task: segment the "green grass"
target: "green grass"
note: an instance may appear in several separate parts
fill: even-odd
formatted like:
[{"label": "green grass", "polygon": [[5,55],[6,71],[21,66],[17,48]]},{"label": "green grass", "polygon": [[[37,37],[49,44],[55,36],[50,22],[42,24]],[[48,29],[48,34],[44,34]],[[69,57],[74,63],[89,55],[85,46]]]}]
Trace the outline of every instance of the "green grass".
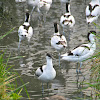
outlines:
[{"label": "green grass", "polygon": [[[90,72],[91,72],[90,78],[90,82],[86,83],[88,82],[85,82],[83,83],[87,85],[88,86],[84,88],[90,91],[91,91],[90,98],[88,99],[93,100],[100,100],[100,52],[99,47],[100,49],[100,43],[97,43],[97,45],[98,51],[97,49],[95,54],[96,55],[94,55],[88,59],[91,59],[90,63],[92,62],[92,64],[90,64]],[[100,40],[100,36],[98,32],[97,35],[98,36],[96,36],[98,40]],[[96,27],[100,28],[100,26],[96,25]],[[87,99],[86,96],[85,99]]]},{"label": "green grass", "polygon": [[[29,95],[25,86],[30,83],[28,82],[24,84],[24,83],[18,74],[15,72],[11,72],[10,69],[14,66],[8,65],[9,60],[13,59],[20,58],[19,56],[17,57],[10,58],[10,54],[11,55],[10,53],[7,59],[5,56],[7,55],[5,55],[6,51],[1,50],[0,53],[0,100],[20,100],[21,96],[22,97],[21,93],[23,89],[25,89],[23,90],[27,93],[26,94],[30,100],[30,98]],[[13,31],[15,28],[12,29],[4,35],[0,37],[0,39],[2,39]],[[16,82],[17,77],[18,79],[19,77],[23,85],[19,86],[17,86],[17,80]]]}]

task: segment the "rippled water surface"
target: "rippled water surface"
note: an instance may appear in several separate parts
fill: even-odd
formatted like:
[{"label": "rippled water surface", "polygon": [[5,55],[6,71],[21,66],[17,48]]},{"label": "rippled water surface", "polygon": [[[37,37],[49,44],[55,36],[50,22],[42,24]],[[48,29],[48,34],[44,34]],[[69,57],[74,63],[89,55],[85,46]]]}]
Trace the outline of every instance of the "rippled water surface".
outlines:
[{"label": "rippled water surface", "polygon": [[[80,88],[81,90],[80,82],[82,82],[83,78],[80,74],[79,84],[78,82],[77,84],[76,73],[76,63],[61,61],[61,69],[59,69],[58,58],[58,52],[54,49],[51,47],[50,40],[54,32],[54,28],[53,25],[55,21],[59,23],[60,17],[62,13],[61,10],[60,1],[58,0],[54,0],[50,9],[47,16],[45,26],[43,22],[41,27],[40,25],[41,23],[42,22],[38,22],[38,18],[39,14],[35,10],[32,15],[31,24],[31,25],[34,29],[34,33],[30,44],[30,51],[29,49],[26,41],[23,41],[21,44],[20,56],[25,56],[19,59],[10,60],[9,64],[14,65],[11,70],[18,72],[21,77],[22,78],[24,83],[29,82],[29,83],[26,87],[31,99],[32,100],[39,100],[45,97],[47,97],[55,94],[64,96],[65,97],[70,99],[74,99],[79,97],[84,98],[84,95],[90,96],[88,91],[79,92]],[[0,31],[1,35],[5,34],[6,33],[10,30],[15,27],[15,29],[7,36],[2,40],[0,40],[0,50],[5,49],[7,50],[6,57],[11,53],[11,57],[19,56],[18,55],[18,50],[17,52],[18,46],[18,28],[24,21],[24,17],[26,9],[29,9],[30,12],[32,8],[28,6],[25,2],[21,3],[17,3],[13,0],[1,0],[2,3],[3,1],[3,12],[0,13],[0,23],[1,23],[0,27]],[[69,50],[73,48],[79,44],[85,42],[87,42],[87,37],[86,37],[89,30],[94,29],[94,25],[90,25],[89,28],[86,22],[85,15],[85,11],[86,5],[91,1],[89,0],[71,0],[71,12],[74,17],[76,22],[75,25],[71,31],[70,47]],[[49,92],[45,83],[44,86],[45,92],[43,97],[42,95],[42,91],[41,82],[34,75],[36,69],[44,64],[46,64],[46,61],[45,56],[48,51],[53,57],[53,65],[57,72],[57,75],[53,82],[49,84]],[[88,61],[85,61],[83,64],[82,71],[85,76],[87,82],[89,79],[89,74],[90,74],[89,70]],[[24,100],[28,99],[28,98],[24,90],[22,92],[23,97],[22,100]],[[66,38],[68,39],[68,35],[69,33],[68,29],[65,30],[66,34]],[[62,54],[68,51],[68,48],[67,48],[60,53]],[[63,4],[63,12],[65,12],[65,4]],[[19,79],[18,86],[22,84]],[[60,32],[62,32],[62,28],[60,26]],[[99,25],[100,21],[98,18],[98,23]],[[2,13],[3,14],[5,15],[3,17]]]}]

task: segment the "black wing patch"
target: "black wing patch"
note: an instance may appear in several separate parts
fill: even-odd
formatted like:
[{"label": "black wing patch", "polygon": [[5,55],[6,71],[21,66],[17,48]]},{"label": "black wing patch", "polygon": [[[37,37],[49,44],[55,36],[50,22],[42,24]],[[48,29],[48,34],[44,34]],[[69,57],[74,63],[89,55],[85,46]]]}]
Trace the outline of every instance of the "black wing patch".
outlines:
[{"label": "black wing patch", "polygon": [[93,9],[91,4],[89,4],[89,9],[91,13],[95,8],[99,6],[100,5],[95,4],[97,5],[94,5]]},{"label": "black wing patch", "polygon": [[25,27],[23,28],[27,30],[27,34],[28,32],[28,28],[29,30],[30,25],[26,26],[27,25],[22,25]]},{"label": "black wing patch", "polygon": [[41,65],[40,69],[42,73],[43,71],[43,67]]},{"label": "black wing patch", "polygon": [[89,47],[85,45],[81,45],[81,47],[84,47],[88,49],[89,50],[91,49]]},{"label": "black wing patch", "polygon": [[73,55],[73,54],[70,50],[68,53],[68,56]]}]

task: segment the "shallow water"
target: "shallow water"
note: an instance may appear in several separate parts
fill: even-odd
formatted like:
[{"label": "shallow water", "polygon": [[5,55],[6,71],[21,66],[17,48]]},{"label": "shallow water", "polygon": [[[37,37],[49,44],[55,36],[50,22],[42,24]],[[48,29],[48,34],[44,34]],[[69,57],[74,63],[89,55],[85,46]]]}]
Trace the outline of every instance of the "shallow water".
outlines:
[{"label": "shallow water", "polygon": [[[29,49],[26,41],[21,43],[20,54],[20,56],[25,56],[19,59],[15,59],[10,61],[9,64],[14,65],[12,69],[14,71],[18,72],[21,77],[22,78],[24,83],[29,82],[29,83],[26,87],[31,99],[32,100],[40,100],[44,98],[55,94],[60,95],[61,95],[67,98],[74,99],[79,97],[84,99],[84,95],[89,96],[89,92],[87,91],[79,92],[80,88],[81,90],[80,82],[82,82],[83,78],[80,74],[79,84],[77,81],[76,67],[76,63],[61,61],[61,69],[59,69],[58,56],[58,52],[54,49],[51,47],[50,42],[51,37],[54,33],[54,29],[53,24],[55,21],[59,23],[59,20],[62,13],[61,10],[60,2],[58,0],[54,0],[50,10],[47,16],[45,26],[43,22],[41,27],[37,25],[42,23],[38,21],[38,16],[39,14],[35,11],[33,12],[31,21],[31,25],[34,29],[34,33],[30,44],[30,49]],[[3,0],[1,1],[4,2],[3,6],[3,10],[4,18],[2,18],[3,16],[1,11],[0,17],[0,21],[2,24],[0,28],[1,35],[5,34],[7,32],[14,27],[16,28],[6,37],[2,40],[0,40],[0,50],[5,49],[7,50],[6,57],[11,53],[11,57],[19,56],[18,55],[18,28],[24,21],[25,10],[29,8],[30,12],[32,7],[28,7],[28,6],[25,2],[21,3],[17,3],[13,0],[7,0],[3,1]],[[71,12],[72,14],[75,18],[76,23],[71,32],[70,43],[69,42],[70,46],[69,50],[80,44],[84,42],[88,42],[86,36],[88,32],[89,31],[94,29],[94,25],[93,24],[88,27],[86,23],[85,15],[85,11],[86,5],[91,1],[89,0],[85,2],[85,0],[71,0]],[[46,63],[45,55],[48,52],[53,55],[54,59],[53,60],[53,65],[57,72],[57,75],[53,82],[49,84],[49,91],[47,88],[46,84],[44,84],[45,93],[42,97],[42,93],[41,82],[34,75],[36,69]],[[89,81],[89,74],[90,76],[89,68],[91,68],[87,65],[89,61],[84,61],[82,69],[83,75],[85,75],[86,81]],[[22,92],[23,97],[22,100],[25,100],[29,98],[27,96],[24,89]],[[68,36],[69,31],[66,28],[65,33],[66,31],[66,39]],[[61,52],[61,54],[65,53],[69,49],[67,48]],[[65,4],[63,4],[63,12],[65,12]],[[22,84],[20,80],[18,80],[18,84],[19,86]],[[60,26],[60,32],[62,32],[62,28]],[[100,22],[98,18],[98,25],[99,23]]]}]

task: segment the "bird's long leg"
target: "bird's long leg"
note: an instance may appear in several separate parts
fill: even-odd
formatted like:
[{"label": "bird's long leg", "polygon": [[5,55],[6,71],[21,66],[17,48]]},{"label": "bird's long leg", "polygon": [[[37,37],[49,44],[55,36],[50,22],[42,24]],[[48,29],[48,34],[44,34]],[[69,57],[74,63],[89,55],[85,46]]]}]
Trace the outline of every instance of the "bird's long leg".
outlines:
[{"label": "bird's long leg", "polygon": [[82,63],[81,61],[80,64],[79,72],[83,77],[84,79],[82,80],[85,80],[85,78],[81,71]]},{"label": "bird's long leg", "polygon": [[65,37],[64,25],[63,27],[63,34]]},{"label": "bird's long leg", "polygon": [[49,90],[49,83],[47,83],[47,87]]},{"label": "bird's long leg", "polygon": [[58,55],[59,57],[59,69],[60,67],[60,51]]},{"label": "bird's long leg", "polygon": [[79,74],[78,69],[78,61],[77,63],[76,71],[77,75],[77,82],[79,79],[79,77],[78,72]]},{"label": "bird's long leg", "polygon": [[20,49],[21,39],[19,39],[18,50],[19,52]]},{"label": "bird's long leg", "polygon": [[47,82],[48,94],[49,96],[49,83]]},{"label": "bird's long leg", "polygon": [[41,27],[42,25],[42,20],[41,16],[42,18],[41,12],[39,8],[37,8],[37,9],[39,13],[38,22],[38,26]]},{"label": "bird's long leg", "polygon": [[41,22],[41,16],[40,18],[41,12],[39,8],[37,8],[37,9],[39,13],[39,19]]},{"label": "bird's long leg", "polygon": [[42,94],[44,94],[44,85],[42,81]]},{"label": "bird's long leg", "polygon": [[32,16],[32,14],[34,10],[35,6],[34,5],[30,14],[31,18]]},{"label": "bird's long leg", "polygon": [[69,46],[70,36],[70,29],[69,32],[68,39],[67,46],[68,44],[68,48],[69,50]]},{"label": "bird's long leg", "polygon": [[43,16],[43,21],[45,24],[46,21],[47,11]]},{"label": "bird's long leg", "polygon": [[69,28],[69,32],[68,41],[70,41],[70,36],[71,30]]},{"label": "bird's long leg", "polygon": [[[96,19],[95,24],[96,24],[97,24],[97,20]],[[95,32],[97,28],[96,29],[96,25],[95,26]]]},{"label": "bird's long leg", "polygon": [[28,50],[30,50],[30,40],[28,40]]}]

